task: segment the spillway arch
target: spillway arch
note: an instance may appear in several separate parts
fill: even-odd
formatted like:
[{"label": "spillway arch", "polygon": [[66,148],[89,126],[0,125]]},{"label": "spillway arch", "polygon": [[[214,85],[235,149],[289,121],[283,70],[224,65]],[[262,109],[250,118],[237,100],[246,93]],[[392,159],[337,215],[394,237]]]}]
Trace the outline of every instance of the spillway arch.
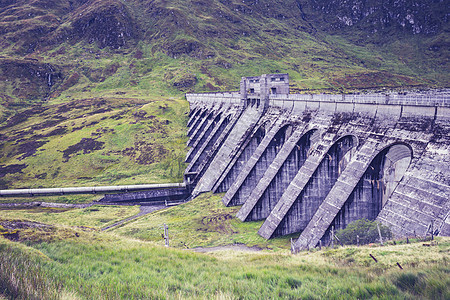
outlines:
[{"label": "spillway arch", "polygon": [[371,221],[376,220],[379,214],[393,193],[411,165],[413,154],[413,150],[411,146],[406,143],[400,142],[396,142],[382,148],[374,155],[364,173],[343,205],[321,239],[324,244],[330,241],[330,233],[332,229],[336,231],[340,229],[344,229],[351,223],[358,220],[365,219]]},{"label": "spillway arch", "polygon": [[310,128],[299,126],[291,137],[290,143],[284,153],[276,158],[273,163],[280,168],[270,166],[264,175],[265,180],[259,182],[237,215],[242,221],[252,221],[266,219],[270,212],[281,198],[283,193],[292,181],[306,160],[310,149],[318,141],[321,131],[317,128]]},{"label": "spillway arch", "polygon": [[[279,202],[281,206],[285,206],[286,212],[278,221],[276,227],[272,228],[270,235],[262,235],[266,238],[271,238],[289,234],[301,232],[307,225],[317,210],[329,193],[333,186],[352,158],[358,147],[359,139],[354,134],[345,133],[336,138],[329,148],[324,150],[324,154],[313,171],[300,189],[296,188],[295,192],[287,190],[283,195]],[[305,169],[301,168],[298,172],[297,176],[303,177]],[[261,228],[262,230],[266,222],[271,223],[271,214]],[[316,149],[310,155],[314,158]],[[289,205],[284,199],[290,198]],[[273,211],[278,211],[277,205]]]},{"label": "spillway arch", "polygon": [[274,125],[266,135],[245,165],[233,184],[223,197],[222,201],[228,206],[233,206],[242,205],[248,198],[255,187],[277,155],[285,143],[290,137],[294,131],[294,124],[291,122],[282,122]]}]

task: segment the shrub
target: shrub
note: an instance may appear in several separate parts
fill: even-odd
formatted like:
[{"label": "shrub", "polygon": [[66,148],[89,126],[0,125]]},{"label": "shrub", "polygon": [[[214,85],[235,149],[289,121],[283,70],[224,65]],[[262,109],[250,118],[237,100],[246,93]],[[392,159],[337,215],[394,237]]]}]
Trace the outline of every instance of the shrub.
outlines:
[{"label": "shrub", "polygon": [[370,221],[365,219],[361,219],[353,222],[349,224],[346,228],[338,231],[336,235],[340,240],[344,244],[353,244],[353,245],[357,244],[357,236],[359,236],[359,244],[366,244],[380,241],[379,240],[379,235],[377,227],[377,224],[379,224],[381,233],[383,239],[391,239],[391,233],[390,228],[386,226],[374,221]]}]

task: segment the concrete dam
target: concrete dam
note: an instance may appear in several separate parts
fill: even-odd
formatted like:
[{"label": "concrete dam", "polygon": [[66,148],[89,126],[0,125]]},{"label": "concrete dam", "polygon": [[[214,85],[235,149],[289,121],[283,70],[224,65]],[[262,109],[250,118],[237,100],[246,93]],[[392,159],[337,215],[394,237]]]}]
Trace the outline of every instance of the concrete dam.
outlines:
[{"label": "concrete dam", "polygon": [[242,221],[265,220],[257,233],[266,239],[289,234],[298,234],[293,246],[294,252],[315,247],[320,242],[329,242],[331,230],[338,230],[359,219],[377,220],[389,227],[396,237],[423,236],[432,232],[436,235],[450,236],[450,94],[448,90],[418,93],[406,93],[321,95],[289,94],[289,74],[266,74],[258,77],[243,77],[240,83],[240,91],[223,93],[186,94],[191,110],[188,124],[189,148],[185,161],[189,163],[184,180],[193,190],[193,196],[206,192],[225,193],[222,200],[225,206],[241,206],[237,216]]}]

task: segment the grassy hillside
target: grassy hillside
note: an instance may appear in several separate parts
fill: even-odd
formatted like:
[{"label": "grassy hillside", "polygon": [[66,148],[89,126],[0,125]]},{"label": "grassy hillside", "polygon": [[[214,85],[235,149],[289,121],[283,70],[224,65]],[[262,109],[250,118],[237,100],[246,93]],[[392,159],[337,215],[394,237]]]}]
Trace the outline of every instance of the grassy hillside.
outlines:
[{"label": "grassy hillside", "polygon": [[[401,241],[383,246],[341,247],[334,249],[323,249],[291,255],[289,250],[290,240],[286,238],[264,241],[256,238],[256,222],[240,223],[233,217],[235,208],[224,208],[217,197],[203,196],[189,203],[150,214],[113,231],[102,232],[98,229],[137,212],[135,207],[117,207],[94,206],[88,208],[63,211],[35,210],[12,210],[2,213],[0,220],[0,234],[7,238],[0,238],[0,293],[20,299],[148,299],[299,299],[357,299],[447,299],[450,295],[448,273],[450,242],[449,238],[439,238],[435,241],[406,243]],[[210,246],[228,245],[234,243],[263,247],[263,251],[234,251],[225,249],[205,254],[189,251],[186,246]],[[172,248],[165,248],[161,238],[162,223],[168,224]],[[376,258],[376,263],[370,255]]]},{"label": "grassy hillside", "polygon": [[[371,7],[363,7],[359,13],[352,11],[353,3],[344,3],[330,23],[326,18],[334,8],[319,1],[272,1],[202,0],[190,1],[48,0],[19,0],[0,3],[0,99],[0,188],[44,187],[82,185],[171,182],[182,180],[183,161],[188,104],[182,99],[185,92],[237,90],[240,76],[258,75],[264,73],[289,72],[292,92],[328,91],[341,92],[371,88],[448,87],[448,24],[442,17],[442,3],[434,3],[412,11],[416,25],[423,29],[417,33],[410,23],[401,28],[410,5],[387,2],[372,14],[367,14]],[[399,17],[387,23],[374,22],[382,15],[389,15],[390,4]],[[348,15],[352,17],[352,26],[341,25]],[[376,1],[371,1],[371,6],[378,7]]]}]

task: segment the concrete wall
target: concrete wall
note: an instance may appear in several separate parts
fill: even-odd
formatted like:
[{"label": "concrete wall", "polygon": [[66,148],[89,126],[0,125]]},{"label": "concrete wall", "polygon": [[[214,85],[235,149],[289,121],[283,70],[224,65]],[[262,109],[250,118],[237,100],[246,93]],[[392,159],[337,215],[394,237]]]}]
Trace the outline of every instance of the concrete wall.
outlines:
[{"label": "concrete wall", "polygon": [[[223,200],[225,204],[244,204],[237,216],[244,221],[266,219],[258,233],[266,238],[295,232],[300,236],[293,247],[298,250],[314,247],[321,240],[326,241],[331,227],[343,228],[350,222],[360,218],[376,219],[388,225],[396,236],[426,235],[429,225],[433,222],[437,234],[450,235],[449,211],[450,207],[450,92],[446,90],[423,93],[387,94],[319,95],[288,94],[288,90],[278,89],[284,93],[268,94],[266,109],[248,101],[252,96],[247,89],[258,79],[264,82],[270,75],[244,78],[241,84],[242,93],[206,94],[188,94],[187,98],[194,112],[192,118],[200,116],[199,110],[214,112],[232,107],[239,111],[237,120],[214,154],[210,156],[208,166],[199,177],[199,184],[194,188],[197,193],[211,190],[226,192]],[[296,144],[308,132],[314,132],[314,139],[308,145]],[[190,120],[190,126],[199,128],[200,121]],[[280,130],[289,125],[289,134]],[[266,86],[257,91],[263,94]],[[262,135],[260,127],[265,128]]]}]

